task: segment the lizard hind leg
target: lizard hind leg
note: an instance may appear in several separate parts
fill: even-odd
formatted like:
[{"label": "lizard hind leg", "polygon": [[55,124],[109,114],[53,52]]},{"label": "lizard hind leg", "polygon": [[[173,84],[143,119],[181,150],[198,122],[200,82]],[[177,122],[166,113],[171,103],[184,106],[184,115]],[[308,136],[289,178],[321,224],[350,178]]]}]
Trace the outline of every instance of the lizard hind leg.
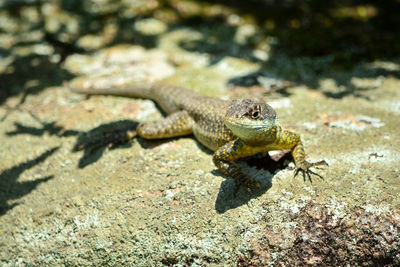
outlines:
[{"label": "lizard hind leg", "polygon": [[186,111],[179,111],[170,115],[158,122],[142,122],[137,127],[128,129],[114,131],[105,133],[103,138],[84,144],[76,145],[73,150],[76,151],[89,149],[90,153],[106,146],[111,147],[115,147],[116,145],[125,143],[137,136],[147,139],[158,139],[176,137],[192,134],[192,127],[193,123],[191,118]]},{"label": "lizard hind leg", "polygon": [[190,116],[187,111],[179,111],[169,115],[162,120],[157,122],[143,122],[138,125],[137,130],[137,135],[145,139],[158,139],[169,138],[188,135],[192,134],[193,120]]}]

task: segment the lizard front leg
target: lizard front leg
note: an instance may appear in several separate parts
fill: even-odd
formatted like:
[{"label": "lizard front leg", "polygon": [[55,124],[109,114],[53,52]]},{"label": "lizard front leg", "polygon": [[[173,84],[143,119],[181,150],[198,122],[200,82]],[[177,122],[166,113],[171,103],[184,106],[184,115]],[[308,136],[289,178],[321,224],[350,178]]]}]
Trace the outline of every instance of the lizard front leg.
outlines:
[{"label": "lizard front leg", "polygon": [[316,175],[320,177],[320,175],[310,170],[311,166],[312,167],[324,165],[328,166],[327,162],[324,160],[312,163],[311,163],[306,160],[306,156],[303,144],[301,141],[300,136],[296,133],[285,130],[281,130],[279,135],[279,139],[277,141],[277,149],[290,149],[296,166],[296,169],[294,175],[295,177],[299,172],[303,172],[303,178],[305,178],[306,173],[311,182],[311,178],[310,174]]},{"label": "lizard front leg", "polygon": [[233,161],[237,160],[237,159],[249,156],[258,153],[250,150],[250,148],[239,139],[236,140],[229,142],[223,146],[216,150],[213,156],[213,161],[215,165],[221,172],[234,179],[236,185],[234,193],[235,195],[240,187],[240,186],[244,186],[248,191],[254,187],[260,187],[260,184],[256,181],[252,181],[250,177],[244,174],[241,170]]}]

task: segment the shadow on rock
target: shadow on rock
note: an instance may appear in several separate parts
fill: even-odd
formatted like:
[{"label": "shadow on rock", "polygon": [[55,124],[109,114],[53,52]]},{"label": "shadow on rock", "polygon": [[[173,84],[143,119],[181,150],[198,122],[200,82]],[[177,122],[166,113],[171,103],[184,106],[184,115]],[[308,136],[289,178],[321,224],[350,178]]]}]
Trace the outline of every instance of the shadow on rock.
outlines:
[{"label": "shadow on rock", "polygon": [[138,124],[137,122],[129,120],[121,120],[116,122],[106,123],[94,128],[87,132],[82,134],[78,137],[77,141],[72,151],[78,151],[83,150],[84,154],[79,161],[78,166],[79,168],[83,168],[99,160],[107,148],[111,148],[111,149],[123,147],[131,147],[131,143],[128,142],[127,135],[129,131],[135,130]]},{"label": "shadow on rock", "polygon": [[26,97],[29,95],[33,95],[37,94],[48,87],[61,85],[64,79],[71,79],[73,75],[61,68],[60,64],[51,62],[48,56],[43,56],[35,54],[31,54],[26,56],[21,56],[17,58],[8,66],[9,72],[0,75],[4,91],[0,92],[0,104],[4,103],[8,97],[9,97],[21,94],[19,102],[16,108],[25,102]]},{"label": "shadow on rock", "polygon": [[249,192],[243,188],[240,188],[236,195],[234,193],[235,187],[235,183],[233,179],[228,178],[222,182],[217,198],[215,205],[215,208],[218,213],[223,213],[228,210],[236,208],[249,202],[251,199],[256,198],[262,195],[271,188],[272,184],[272,175],[268,174],[264,179],[254,179],[259,182],[261,187],[257,189],[253,189]]},{"label": "shadow on rock", "polygon": [[38,117],[34,114],[30,112],[28,112],[34,119],[36,121],[42,126],[40,127],[35,127],[22,124],[18,122],[14,122],[15,130],[7,132],[6,133],[7,136],[13,136],[23,134],[27,134],[35,136],[41,136],[47,134],[53,136],[63,137],[76,136],[82,132],[74,130],[67,130],[63,127],[56,124],[58,123],[54,121],[52,122],[44,122]]},{"label": "shadow on rock", "polygon": [[[272,184],[273,173],[274,173],[287,167],[287,162],[292,159],[290,153],[282,152],[275,156],[271,157],[268,155],[261,155],[250,157],[245,160],[248,166],[252,166],[266,171],[261,176],[253,177],[252,178],[260,183],[260,188],[256,189],[253,189],[249,192],[242,187],[239,190],[236,195],[234,194],[235,186],[234,180],[224,175],[223,176],[227,179],[222,182],[215,204],[215,208],[218,213],[223,213],[230,209],[236,208],[247,203],[252,199],[261,196],[271,188]],[[219,171],[213,171],[213,175],[221,175]],[[240,162],[241,167],[244,162]],[[242,168],[246,170],[246,167]]]},{"label": "shadow on rock", "polygon": [[4,215],[7,211],[18,205],[16,202],[10,205],[6,201],[20,198],[29,193],[36,188],[39,184],[47,181],[53,178],[53,175],[46,176],[41,178],[30,181],[19,182],[17,181],[20,175],[25,171],[32,168],[37,165],[44,161],[55,152],[60,148],[58,147],[54,147],[35,158],[19,164],[15,166],[5,170],[0,174],[0,216]]},{"label": "shadow on rock", "polygon": [[[368,96],[369,91],[374,90],[378,86],[361,87],[354,84],[354,78],[373,78],[394,76],[398,78],[400,74],[398,68],[385,67],[378,69],[360,67],[363,63],[390,58],[388,62],[397,65],[397,60],[393,60],[393,50],[400,51],[400,42],[399,35],[388,25],[399,25],[400,21],[396,16],[390,15],[398,12],[400,6],[394,1],[388,1],[384,3],[370,2],[364,5],[360,5],[355,1],[343,1],[333,2],[322,8],[321,4],[316,1],[291,2],[286,0],[282,2],[257,0],[251,1],[204,1],[212,4],[219,3],[233,8],[238,15],[246,15],[251,14],[259,28],[240,42],[236,40],[241,28],[228,22],[221,15],[201,20],[195,24],[190,24],[190,17],[180,22],[189,25],[202,33],[202,38],[195,40],[184,40],[179,43],[180,47],[191,52],[203,53],[210,57],[210,65],[216,64],[226,57],[242,58],[256,62],[262,62],[262,67],[255,72],[245,76],[233,77],[229,82],[229,86],[250,87],[260,85],[284,96],[291,94],[286,88],[275,83],[293,83],[299,85],[305,85],[320,92],[330,98],[339,99],[349,96],[370,100]],[[271,37],[276,38],[276,41],[267,42],[269,49],[265,60],[254,56],[253,49],[263,50],[263,39]],[[332,80],[338,86],[334,91],[327,91],[320,83],[328,79]],[[345,75],[349,70],[353,70],[350,75]],[[374,36],[366,39],[362,36]],[[179,9],[175,9],[179,14]],[[277,85],[278,90],[274,90]]]},{"label": "shadow on rock", "polygon": [[[84,154],[79,161],[78,166],[79,168],[83,168],[99,160],[107,148],[113,149],[122,148],[129,148],[133,145],[129,142],[132,138],[128,138],[129,132],[134,131],[139,123],[135,121],[126,120],[119,121],[103,124],[85,133],[81,133],[73,149],[74,153],[83,149]],[[135,136],[134,137],[142,148],[146,149],[150,149],[171,141],[178,139],[184,138],[187,136],[173,138],[148,140]],[[204,147],[201,147],[202,150],[208,150]]]}]

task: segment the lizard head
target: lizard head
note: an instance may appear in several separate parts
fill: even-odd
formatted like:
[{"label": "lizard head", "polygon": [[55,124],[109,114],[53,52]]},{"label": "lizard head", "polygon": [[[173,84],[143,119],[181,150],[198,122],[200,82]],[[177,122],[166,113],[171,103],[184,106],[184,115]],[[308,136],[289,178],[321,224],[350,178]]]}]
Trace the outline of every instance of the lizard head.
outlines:
[{"label": "lizard head", "polygon": [[233,100],[228,107],[224,120],[225,124],[233,133],[235,135],[243,140],[247,140],[251,141],[262,140],[266,141],[273,140],[275,137],[274,133],[278,125],[278,119],[276,113],[272,107],[265,103],[258,103],[249,99],[242,100]]}]

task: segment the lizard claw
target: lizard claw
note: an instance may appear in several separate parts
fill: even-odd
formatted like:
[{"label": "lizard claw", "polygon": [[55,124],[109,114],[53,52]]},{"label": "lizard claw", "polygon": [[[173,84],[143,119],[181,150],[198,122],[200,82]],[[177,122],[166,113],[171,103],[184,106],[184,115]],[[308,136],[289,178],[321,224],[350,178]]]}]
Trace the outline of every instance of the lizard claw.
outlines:
[{"label": "lizard claw", "polygon": [[[304,182],[306,178],[306,174],[310,182],[312,182],[311,175],[311,174],[323,179],[323,177],[319,174],[309,169],[312,167],[323,166],[329,166],[327,162],[325,160],[321,160],[323,161],[320,161],[312,163],[305,161],[304,161],[299,164],[297,164],[293,178],[294,176],[295,178],[300,171],[303,175]],[[318,169],[322,169],[320,168],[315,168]]]}]

